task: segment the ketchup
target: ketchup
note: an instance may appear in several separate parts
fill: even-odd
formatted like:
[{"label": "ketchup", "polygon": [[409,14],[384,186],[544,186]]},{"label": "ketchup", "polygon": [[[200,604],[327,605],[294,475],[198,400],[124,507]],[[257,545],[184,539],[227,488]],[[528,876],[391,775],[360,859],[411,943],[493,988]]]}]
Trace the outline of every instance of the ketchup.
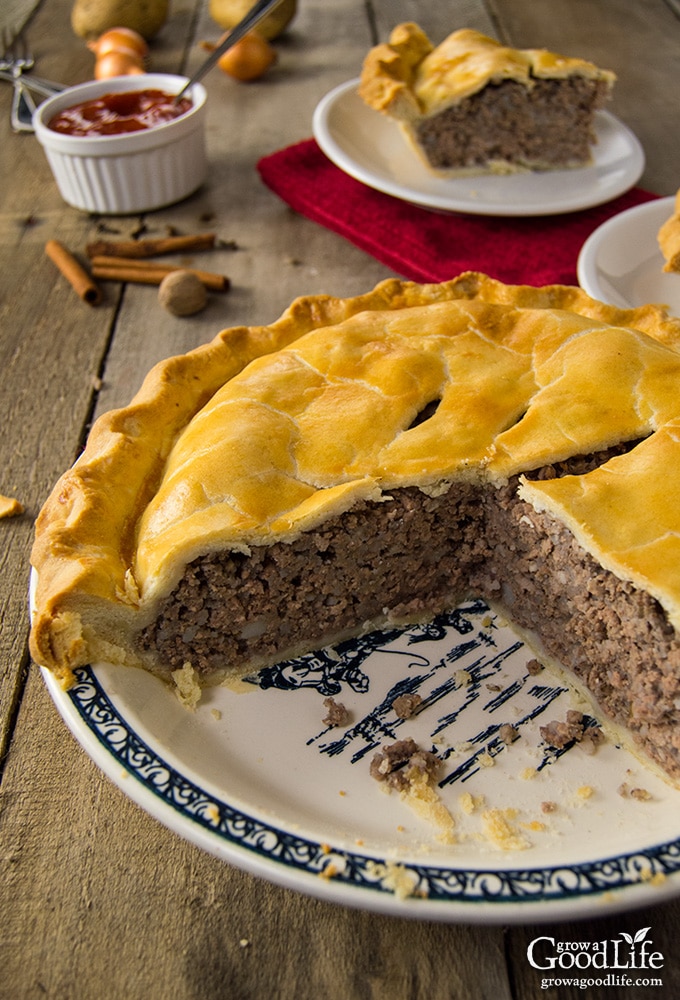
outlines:
[{"label": "ketchup", "polygon": [[48,123],[48,127],[56,132],[76,136],[116,135],[149,129],[179,117],[192,107],[190,98],[183,98],[175,103],[174,96],[159,90],[148,89],[136,91],[107,94],[68,108],[55,115]]}]

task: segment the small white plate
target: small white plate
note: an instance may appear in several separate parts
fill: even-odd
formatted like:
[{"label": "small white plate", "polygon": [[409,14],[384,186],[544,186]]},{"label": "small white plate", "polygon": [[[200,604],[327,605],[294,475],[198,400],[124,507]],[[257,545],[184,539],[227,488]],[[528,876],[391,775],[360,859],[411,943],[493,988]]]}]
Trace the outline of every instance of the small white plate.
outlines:
[{"label": "small white plate", "polygon": [[406,139],[397,123],[366,105],[357,93],[358,80],[352,80],[335,88],[320,101],[313,115],[313,134],[319,146],[333,163],[348,174],[368,186],[403,200],[434,209],[483,215],[532,216],[567,213],[607,202],[628,190],[639,180],[644,168],[644,154],[638,139],[623,123],[607,112],[598,112],[596,120],[597,143],[592,166],[580,169],[457,178],[443,178],[428,170]]},{"label": "small white plate", "polygon": [[650,303],[666,305],[674,315],[680,316],[680,275],[663,272],[664,260],[657,242],[657,234],[662,223],[673,214],[675,197],[668,197],[648,202],[629,209],[610,219],[593,232],[584,244],[580,253],[577,266],[579,284],[592,297],[621,308],[634,308]]},{"label": "small white plate", "polygon": [[[140,670],[104,665],[77,670],[77,683],[66,693],[47,670],[43,677],[61,715],[89,755],[126,795],[180,836],[220,858],[274,882],[336,903],[403,916],[470,923],[529,922],[592,916],[661,901],[680,892],[680,793],[610,738],[592,757],[576,745],[562,751],[548,747],[539,728],[577,706],[587,711],[560,677],[546,670],[536,676],[526,667],[532,652],[482,602],[472,601],[426,625],[374,633],[269,669],[238,691],[224,687],[207,691],[195,712],[189,712],[159,680]],[[442,843],[435,828],[369,775],[370,760],[383,744],[410,736],[443,759],[439,796],[456,819],[455,843]],[[485,832],[483,816],[487,809],[517,810],[508,820],[526,842],[522,849],[503,849]],[[324,698],[333,696],[350,711],[349,723],[339,729],[324,725]],[[417,691],[424,701],[413,718],[400,721],[392,707],[395,696]],[[389,883],[395,869],[416,892],[403,898]],[[646,789],[652,798],[644,802],[618,792],[622,784]],[[504,723],[515,727],[520,737],[509,746],[501,738]]]}]

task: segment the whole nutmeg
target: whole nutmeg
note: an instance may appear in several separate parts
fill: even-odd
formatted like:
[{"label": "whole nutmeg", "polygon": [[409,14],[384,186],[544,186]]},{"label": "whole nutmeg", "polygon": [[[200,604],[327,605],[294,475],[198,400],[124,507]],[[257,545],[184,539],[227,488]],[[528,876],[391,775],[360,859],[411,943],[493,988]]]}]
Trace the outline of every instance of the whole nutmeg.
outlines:
[{"label": "whole nutmeg", "polygon": [[161,305],[176,316],[186,316],[194,314],[203,309],[207,302],[207,292],[205,286],[195,274],[186,270],[177,270],[165,276],[160,283],[158,291],[158,298]]}]

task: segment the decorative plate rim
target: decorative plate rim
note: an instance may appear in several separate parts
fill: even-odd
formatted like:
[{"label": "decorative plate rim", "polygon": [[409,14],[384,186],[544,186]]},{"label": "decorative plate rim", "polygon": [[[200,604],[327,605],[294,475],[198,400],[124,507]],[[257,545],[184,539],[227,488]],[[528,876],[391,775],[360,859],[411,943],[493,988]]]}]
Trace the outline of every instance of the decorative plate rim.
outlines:
[{"label": "decorative plate rim", "polygon": [[[577,273],[579,284],[591,297],[610,302],[622,308],[634,308],[646,304],[648,299],[638,301],[632,290],[630,282],[626,282],[625,292],[618,288],[608,288],[607,283],[600,280],[599,257],[611,240],[615,240],[617,248],[625,247],[627,253],[630,249],[630,262],[644,261],[648,254],[654,261],[653,268],[658,270],[659,285],[663,282],[666,287],[672,282],[680,284],[680,279],[675,275],[663,272],[663,258],[657,243],[649,244],[628,238],[625,242],[621,242],[621,232],[634,227],[639,223],[649,223],[654,230],[672,213],[676,196],[667,196],[654,199],[628,209],[605,221],[584,242],[577,260]],[[660,301],[670,293],[658,287],[653,295],[654,301]],[[676,311],[680,314],[680,304]]]},{"label": "decorative plate rim", "polygon": [[[547,866],[450,866],[404,863],[409,876],[416,881],[416,893],[401,899],[381,879],[381,859],[367,853],[331,847],[251,815],[208,792],[164,760],[162,753],[143,740],[122,715],[90,666],[77,670],[77,682],[66,692],[50,672],[41,667],[46,686],[66,724],[91,758],[125,794],[166,826],[203,849],[251,873],[304,894],[358,908],[423,919],[473,923],[523,923],[593,916],[593,899],[605,897],[602,914],[662,901],[680,892],[677,878],[680,874],[680,838],[582,863]],[[651,886],[640,878],[643,871],[663,877],[663,884]],[[324,869],[331,859],[336,867],[333,877],[324,878]]]}]

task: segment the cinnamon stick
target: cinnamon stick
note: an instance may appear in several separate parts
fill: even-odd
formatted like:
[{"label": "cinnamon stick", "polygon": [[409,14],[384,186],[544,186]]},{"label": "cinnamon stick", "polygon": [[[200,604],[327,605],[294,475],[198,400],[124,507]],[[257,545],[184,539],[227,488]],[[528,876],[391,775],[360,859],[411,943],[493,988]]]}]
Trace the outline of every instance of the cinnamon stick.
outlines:
[{"label": "cinnamon stick", "polygon": [[45,251],[82,300],[91,305],[96,306],[101,300],[101,292],[92,278],[79,262],[59,241],[52,239],[45,244]]},{"label": "cinnamon stick", "polygon": [[95,256],[91,263],[93,277],[103,280],[113,280],[123,282],[155,285],[159,285],[166,275],[179,270],[188,271],[196,275],[209,291],[226,292],[230,287],[230,279],[226,276],[211,272],[172,265],[164,265],[141,260],[122,260],[118,258],[105,256]]},{"label": "cinnamon stick", "polygon": [[103,255],[129,259],[141,259],[173,252],[190,252],[211,249],[215,246],[216,238],[216,233],[199,234],[151,238],[140,240],[114,241],[103,240],[88,244],[86,248],[88,256],[92,258]]}]

